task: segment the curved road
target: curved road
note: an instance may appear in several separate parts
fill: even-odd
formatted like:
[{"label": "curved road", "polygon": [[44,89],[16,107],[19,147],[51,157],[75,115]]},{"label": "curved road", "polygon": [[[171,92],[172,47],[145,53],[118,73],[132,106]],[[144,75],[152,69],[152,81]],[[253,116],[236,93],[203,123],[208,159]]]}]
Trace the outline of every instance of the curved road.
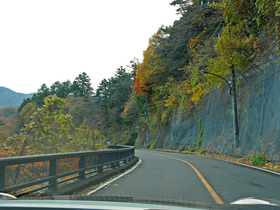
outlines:
[{"label": "curved road", "polygon": [[241,198],[251,197],[275,199],[280,201],[280,176],[226,162],[224,161],[201,157],[188,155],[145,150],[136,150],[136,154],[142,161],[140,165],[134,170],[125,176],[94,193],[94,195],[113,195],[117,196],[122,195],[142,197],[177,199],[186,201],[195,202],[228,204]]}]

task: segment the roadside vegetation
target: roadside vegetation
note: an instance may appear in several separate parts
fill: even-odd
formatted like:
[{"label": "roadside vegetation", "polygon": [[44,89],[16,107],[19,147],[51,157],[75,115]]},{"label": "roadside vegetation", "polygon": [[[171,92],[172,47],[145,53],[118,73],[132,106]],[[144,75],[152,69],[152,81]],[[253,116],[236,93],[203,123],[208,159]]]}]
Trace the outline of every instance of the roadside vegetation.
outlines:
[{"label": "roadside vegetation", "polygon": [[[108,141],[112,144],[144,145],[147,120],[147,112],[149,113],[150,133],[151,139],[157,135],[159,126],[167,127],[172,123],[172,112],[180,113],[187,109],[190,114],[195,114],[193,107],[197,105],[203,106],[202,98],[214,89],[220,88],[224,82],[214,76],[201,74],[202,69],[228,78],[233,70],[240,74],[280,37],[280,5],[278,1],[254,0],[250,1],[232,0],[205,1],[199,0],[173,0],[170,5],[176,7],[179,19],[169,26],[161,26],[150,39],[147,48],[144,52],[142,62],[134,58],[126,67],[120,66],[111,78],[102,80],[96,90],[92,89],[89,76],[84,72],[77,76],[74,81],[58,81],[49,87],[43,84],[33,96],[22,103],[17,111],[6,109],[0,109],[0,153],[2,157],[8,156],[101,149],[105,149]],[[201,147],[204,128],[198,120],[199,128],[197,135],[198,139],[195,148],[190,148],[190,153],[207,155],[207,152]],[[255,165],[263,164],[259,153],[247,159]],[[145,146],[151,149],[160,148],[160,139]],[[186,145],[182,145],[178,150],[184,151]]]},{"label": "roadside vegetation", "polygon": [[133,67],[128,67],[129,71],[122,67],[116,69],[116,74],[108,80],[103,80],[95,93],[91,87],[91,80],[85,72],[77,76],[73,83],[69,81],[62,82],[56,81],[50,88],[43,84],[33,96],[23,101],[20,107],[9,107],[0,109],[0,157],[20,156],[27,155],[55,153],[105,149],[108,141],[112,144],[119,143],[133,145],[131,133],[133,126],[129,127],[133,119],[123,120],[121,115],[124,110],[125,105],[132,93],[131,87],[133,83]]},{"label": "roadside vegetation", "polygon": [[262,151],[258,151],[246,157],[241,157],[227,156],[220,154],[211,154],[204,150],[197,151],[194,149],[187,150],[183,150],[183,145],[177,148],[177,150],[165,149],[157,149],[155,150],[168,152],[181,153],[191,155],[204,156],[206,157],[219,159],[241,163],[248,165],[250,165],[266,169],[280,173],[280,165],[279,163],[275,163],[269,162],[267,158],[263,153]]}]

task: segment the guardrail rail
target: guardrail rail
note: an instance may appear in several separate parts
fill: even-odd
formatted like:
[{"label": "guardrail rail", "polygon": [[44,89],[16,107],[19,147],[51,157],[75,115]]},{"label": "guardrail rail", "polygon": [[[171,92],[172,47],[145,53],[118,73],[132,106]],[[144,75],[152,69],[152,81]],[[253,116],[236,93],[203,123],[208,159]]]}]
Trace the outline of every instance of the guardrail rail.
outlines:
[{"label": "guardrail rail", "polygon": [[133,159],[135,154],[134,147],[122,146],[111,146],[109,150],[77,152],[52,154],[28,156],[21,156],[5,158],[0,158],[0,192],[11,193],[17,196],[24,195],[47,189],[50,190],[54,190],[58,188],[58,185],[68,182],[72,182],[75,180],[84,180],[89,177],[102,173],[107,170],[113,169],[121,164],[124,164]]}]

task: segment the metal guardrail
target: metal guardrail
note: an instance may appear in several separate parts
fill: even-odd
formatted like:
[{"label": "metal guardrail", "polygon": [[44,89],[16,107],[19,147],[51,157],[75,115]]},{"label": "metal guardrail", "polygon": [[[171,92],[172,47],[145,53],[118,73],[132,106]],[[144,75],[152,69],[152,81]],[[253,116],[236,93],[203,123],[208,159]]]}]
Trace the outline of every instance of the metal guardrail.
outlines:
[{"label": "metal guardrail", "polygon": [[[135,154],[134,147],[116,146],[110,147],[114,149],[95,151],[76,152],[68,153],[63,153],[42,155],[26,156],[21,156],[6,158],[0,158],[0,192],[12,192],[16,195],[21,195],[28,194],[45,189],[53,190],[57,189],[58,185],[75,179],[84,180],[88,177],[97,174],[103,173],[104,170],[114,168],[121,165],[119,163],[125,163],[132,160]],[[36,163],[44,163],[45,176],[38,176],[33,177],[35,173],[30,171],[30,175],[18,181],[19,172],[24,168],[24,165],[33,164]],[[63,168],[68,167],[69,163],[74,163],[70,166],[77,166],[65,172],[59,173],[58,169],[59,167]],[[24,181],[29,178],[33,181]],[[27,188],[32,188],[25,191],[22,190]],[[6,170],[10,167],[14,170]],[[11,183],[11,179],[13,179],[15,183]],[[36,172],[36,166],[34,171]],[[18,191],[21,191],[19,194]]]}]

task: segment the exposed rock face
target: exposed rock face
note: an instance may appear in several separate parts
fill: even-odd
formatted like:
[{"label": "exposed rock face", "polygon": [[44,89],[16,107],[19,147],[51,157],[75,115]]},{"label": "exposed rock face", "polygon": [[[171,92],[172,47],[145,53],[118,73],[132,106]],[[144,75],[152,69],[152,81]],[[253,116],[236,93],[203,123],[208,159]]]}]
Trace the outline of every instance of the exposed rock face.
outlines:
[{"label": "exposed rock face", "polygon": [[[209,152],[220,153],[230,155],[245,156],[251,153],[259,150],[263,150],[266,156],[271,160],[280,161],[280,65],[275,57],[269,56],[264,63],[258,63],[258,68],[246,72],[243,76],[239,74],[237,84],[238,122],[239,120],[239,148],[235,149],[233,142],[233,128],[232,105],[227,84],[219,90],[215,90],[202,99],[200,104],[194,106],[191,112],[196,114],[191,115],[189,110],[186,110],[181,113],[173,113],[172,121],[169,126],[158,128],[156,131],[152,130],[151,135],[154,139],[157,147],[177,149],[180,145],[184,145],[188,148],[196,148],[199,137],[199,133],[203,128],[200,149],[204,149]],[[145,135],[139,134],[143,143],[145,140]]]}]

